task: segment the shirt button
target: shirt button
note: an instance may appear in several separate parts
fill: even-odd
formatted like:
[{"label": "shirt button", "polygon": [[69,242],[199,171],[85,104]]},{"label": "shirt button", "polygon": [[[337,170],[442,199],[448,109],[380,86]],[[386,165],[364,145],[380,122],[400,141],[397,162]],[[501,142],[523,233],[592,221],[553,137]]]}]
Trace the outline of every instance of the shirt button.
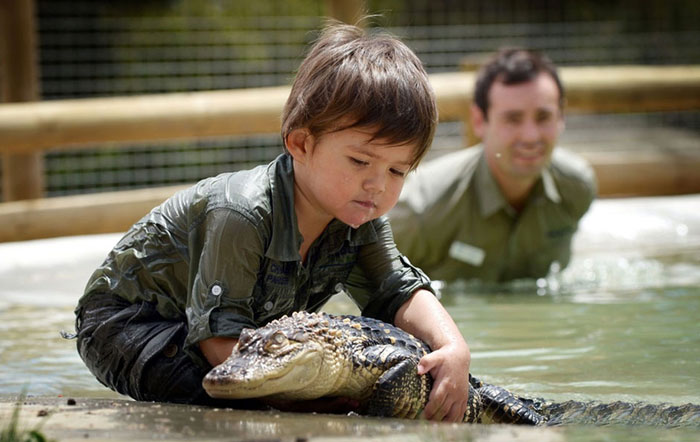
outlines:
[{"label": "shirt button", "polygon": [[178,349],[177,345],[172,343],[170,343],[164,348],[163,353],[167,358],[173,358],[176,354],[177,356]]},{"label": "shirt button", "polygon": [[340,283],[340,282],[336,284],[334,288],[336,293],[340,293],[340,292],[344,291],[344,287],[343,283]]},{"label": "shirt button", "polygon": [[264,308],[266,311],[270,311],[273,307],[273,303],[270,301],[269,301],[264,304]]},{"label": "shirt button", "polygon": [[221,295],[223,290],[221,286],[216,284],[211,287],[210,291],[212,295],[217,296]]}]

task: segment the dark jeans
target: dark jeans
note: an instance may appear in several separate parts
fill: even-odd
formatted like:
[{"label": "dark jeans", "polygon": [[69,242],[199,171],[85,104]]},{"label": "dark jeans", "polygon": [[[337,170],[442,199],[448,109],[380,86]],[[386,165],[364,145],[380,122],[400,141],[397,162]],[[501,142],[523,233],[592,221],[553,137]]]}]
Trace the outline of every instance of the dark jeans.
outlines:
[{"label": "dark jeans", "polygon": [[89,369],[102,384],[120,393],[142,401],[154,401],[247,408],[256,408],[253,404],[242,401],[225,401],[209,397],[201,385],[202,379],[211,367],[205,362],[198,362],[182,348],[187,334],[187,323],[163,318],[157,311],[154,304],[147,302],[131,303],[117,296],[106,294],[98,294],[93,296],[76,313],[77,346],[79,354]]}]

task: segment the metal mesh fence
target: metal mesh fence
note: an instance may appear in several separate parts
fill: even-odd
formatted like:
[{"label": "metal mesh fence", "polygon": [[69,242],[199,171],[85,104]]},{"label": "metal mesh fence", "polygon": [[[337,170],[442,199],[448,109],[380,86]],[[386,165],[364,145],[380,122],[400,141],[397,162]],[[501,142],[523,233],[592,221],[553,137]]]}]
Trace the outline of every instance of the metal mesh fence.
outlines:
[{"label": "metal mesh fence", "polygon": [[[323,0],[269,1],[253,2],[180,0],[101,2],[86,0],[37,0],[42,99],[55,99],[256,87],[288,84],[327,12]],[[577,1],[532,1],[497,0],[470,2],[443,0],[367,1],[368,12],[381,15],[371,21],[403,39],[417,53],[430,73],[455,71],[477,62],[501,46],[521,46],[544,50],[558,65],[649,64],[683,64],[700,62],[697,2]],[[282,151],[279,135],[258,136],[166,143],[136,143],[123,146],[98,145],[86,150],[46,152],[47,195],[52,196],[190,182],[225,171],[236,170],[267,162]],[[462,123],[440,123],[433,149],[455,148],[462,144]],[[645,124],[675,124],[698,130],[697,112],[643,116]],[[591,122],[582,122],[581,127],[591,127]]]}]

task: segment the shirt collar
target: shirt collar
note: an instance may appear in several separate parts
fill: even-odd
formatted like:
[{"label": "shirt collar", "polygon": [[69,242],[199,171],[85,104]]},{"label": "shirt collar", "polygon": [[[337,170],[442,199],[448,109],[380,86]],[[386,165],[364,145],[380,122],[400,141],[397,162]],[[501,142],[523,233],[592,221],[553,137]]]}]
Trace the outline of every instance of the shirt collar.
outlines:
[{"label": "shirt collar", "polygon": [[560,203],[562,199],[550,170],[550,166],[547,166],[542,173],[542,180],[545,195],[554,203]]},{"label": "shirt collar", "polygon": [[299,252],[303,239],[299,231],[296,214],[294,207],[294,177],[292,157],[284,152],[274,160],[268,171],[270,183],[272,222],[272,231],[270,243],[265,253],[266,257],[280,261],[297,261],[302,260]]},{"label": "shirt collar", "polygon": [[502,208],[509,213],[513,210],[503,196],[497,183],[493,177],[486,161],[483,151],[479,158],[477,167],[474,173],[474,182],[478,197],[481,216],[485,218],[490,216]]},{"label": "shirt collar", "polygon": [[360,225],[356,230],[334,218],[322,234],[323,241],[327,243],[328,251],[333,252],[339,250],[343,243],[347,241],[352,246],[360,246],[377,241],[378,236],[373,222],[368,222]]},{"label": "shirt collar", "polygon": [[[515,216],[516,211],[505,199],[498,184],[492,174],[488,166],[485,156],[482,152],[479,159],[479,163],[475,171],[474,180],[478,197],[481,216],[485,218],[490,216],[501,209],[505,210],[510,216]],[[561,197],[553,177],[550,170],[550,165],[542,170],[541,179],[535,185],[533,189],[533,197],[538,198],[542,193],[554,203],[561,203]]]}]

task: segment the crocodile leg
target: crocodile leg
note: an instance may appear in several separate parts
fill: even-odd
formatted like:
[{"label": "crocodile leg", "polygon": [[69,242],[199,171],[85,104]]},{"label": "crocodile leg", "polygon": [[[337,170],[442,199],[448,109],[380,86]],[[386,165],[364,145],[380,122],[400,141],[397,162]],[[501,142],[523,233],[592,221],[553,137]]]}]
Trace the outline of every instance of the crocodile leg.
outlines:
[{"label": "crocodile leg", "polygon": [[[365,414],[376,416],[411,418],[417,418],[428,400],[432,384],[430,376],[417,376],[417,364],[414,358],[403,359],[402,351],[393,351],[388,359],[399,360],[377,380],[373,393],[367,403]],[[467,423],[475,423],[480,422],[483,408],[481,393],[470,384],[468,405],[463,421]],[[375,346],[369,351],[375,356],[381,353]]]},{"label": "crocodile leg", "polygon": [[410,418],[417,418],[427,401],[432,383],[428,377],[417,375],[417,365],[414,360],[406,359],[392,366],[377,380],[372,394],[368,400],[366,413],[375,416]]},{"label": "crocodile leg", "polygon": [[481,422],[488,423],[501,423],[516,424],[539,425],[545,422],[545,418],[527,406],[526,402],[518,398],[506,389],[494,385],[484,384],[477,390],[481,396],[482,404],[482,408],[480,416]]}]

